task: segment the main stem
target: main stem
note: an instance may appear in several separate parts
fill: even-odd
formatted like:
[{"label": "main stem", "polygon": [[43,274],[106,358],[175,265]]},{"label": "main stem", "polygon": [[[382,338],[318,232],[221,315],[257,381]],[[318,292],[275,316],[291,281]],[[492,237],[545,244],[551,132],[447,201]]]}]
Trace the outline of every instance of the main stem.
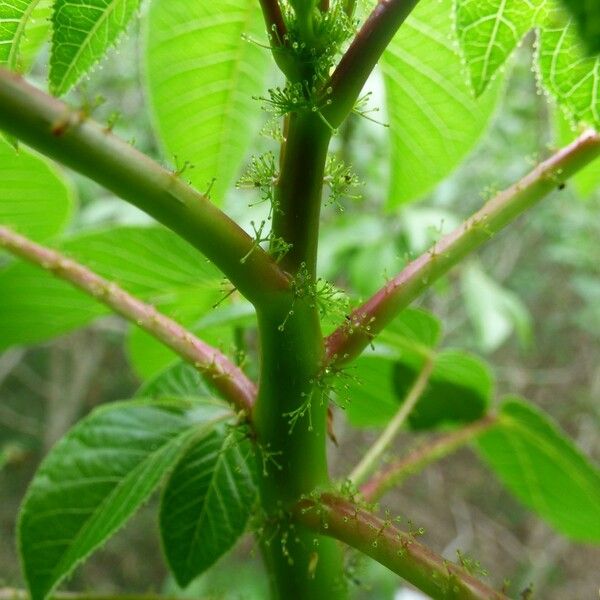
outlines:
[{"label": "main stem", "polygon": [[324,169],[330,133],[316,114],[304,113],[289,115],[281,157],[281,172],[275,195],[276,203],[272,232],[293,246],[281,264],[295,279],[291,291],[274,295],[269,306],[263,306],[257,311],[261,346],[261,373],[259,391],[254,414],[254,421],[262,456],[260,490],[265,522],[261,545],[271,580],[273,597],[278,599],[303,598],[335,600],[346,596],[341,552],[337,542],[310,531],[293,521],[291,510],[301,498],[330,486],[326,454],[326,421],[327,401],[320,389],[319,375],[324,357],[324,343],[314,296],[318,231]]}]

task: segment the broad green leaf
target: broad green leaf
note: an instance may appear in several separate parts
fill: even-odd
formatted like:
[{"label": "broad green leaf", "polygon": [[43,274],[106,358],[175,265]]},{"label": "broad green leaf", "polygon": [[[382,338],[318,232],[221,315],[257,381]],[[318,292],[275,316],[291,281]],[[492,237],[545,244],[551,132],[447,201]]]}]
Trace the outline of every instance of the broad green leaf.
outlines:
[{"label": "broad green leaf", "polygon": [[578,25],[580,35],[587,46],[590,53],[596,53],[600,52],[600,3],[596,0],[561,0],[564,6],[568,9]]},{"label": "broad green leaf", "polygon": [[468,66],[472,87],[478,97],[484,92],[498,71],[502,67],[528,31],[534,26],[539,12],[545,4],[547,0],[456,0],[455,23],[461,48]]},{"label": "broad green leaf", "polygon": [[[419,430],[470,422],[479,418],[487,411],[493,391],[493,379],[489,367],[481,360],[465,352],[448,350],[439,353],[435,358],[434,368],[427,386],[420,399],[408,418],[408,425],[415,430]],[[361,427],[383,427],[394,416],[413,385],[423,365],[423,359],[415,360],[415,355],[404,353],[401,357],[388,354],[368,355],[357,360],[355,369],[347,383],[349,402],[347,410],[349,420],[353,425]]]},{"label": "broad green leaf", "polygon": [[[187,319],[191,304],[190,297],[194,297],[194,309],[196,317],[209,309],[219,296],[220,273],[188,244],[167,230],[159,227],[121,227],[98,232],[79,235],[62,244],[61,250],[103,276],[117,283],[141,298],[154,304],[174,318]],[[36,266],[23,263],[16,263],[0,272],[0,289],[4,290],[0,297],[0,349],[16,344],[29,344],[42,341],[84,325],[99,316],[107,313],[107,309],[95,300]]]},{"label": "broad green leaf", "polygon": [[52,21],[53,27],[52,50],[50,62],[50,74],[49,78],[51,91],[58,96],[64,94],[84,76],[103,56],[125,30],[129,22],[139,5],[140,0],[55,0]]},{"label": "broad green leaf", "polygon": [[[180,311],[179,322],[192,332],[200,336],[205,342],[220,348],[229,348],[233,343],[233,327],[240,327],[246,328],[255,326],[256,318],[252,305],[244,301],[225,305],[215,308],[199,305],[195,293],[189,297],[191,303],[186,311]],[[180,360],[175,353],[153,338],[149,334],[137,327],[132,327],[127,343],[128,356],[137,374],[143,379],[153,378],[168,366]]]},{"label": "broad green leaf", "polygon": [[587,57],[574,22],[566,20],[563,11],[557,7],[553,8],[549,7],[545,16],[539,42],[539,68],[541,80],[545,88],[553,95],[560,106],[575,121],[600,128],[600,56]]},{"label": "broad green leaf", "polygon": [[461,58],[455,48],[451,35],[452,0],[424,0],[417,7],[391,43],[384,55],[382,66],[386,90],[391,146],[391,164],[390,205],[396,205],[418,198],[429,191],[455,169],[484,133],[499,98],[500,86],[495,86],[479,99],[473,98]]},{"label": "broad green leaf", "polygon": [[17,69],[22,72],[28,72],[31,68],[43,44],[50,38],[51,32],[51,21],[53,0],[38,0],[25,27],[25,32],[20,44]]},{"label": "broad green leaf", "polygon": [[485,461],[514,495],[562,533],[576,540],[584,542],[600,542],[600,472],[557,427],[547,416],[529,404],[517,398],[510,398],[502,405],[498,425],[478,439],[477,445]]},{"label": "broad green leaf", "polygon": [[229,433],[222,427],[197,440],[180,460],[170,477],[162,498],[160,513],[160,524],[163,547],[170,567],[179,585],[185,586],[211,566],[226,552],[231,548],[244,531],[256,497],[254,478],[255,459],[249,442],[238,432]]},{"label": "broad green leaf", "polygon": [[0,0],[0,64],[12,70],[22,70],[21,55],[23,44],[29,41],[29,45],[37,40],[41,31],[42,21],[48,17],[49,11],[49,4],[47,0]]},{"label": "broad green leaf", "polygon": [[56,168],[47,161],[22,148],[18,152],[0,139],[0,225],[7,226],[22,234],[35,240],[44,240],[58,233],[65,227],[73,211],[74,197],[71,188]]},{"label": "broad green leaf", "polygon": [[254,0],[226,0],[219,2],[190,2],[186,0],[154,0],[150,5],[145,40],[146,82],[150,104],[155,117],[157,130],[168,158],[175,158],[179,169],[189,162],[185,175],[201,191],[207,190],[214,179],[211,195],[215,201],[222,202],[224,194],[234,181],[257,128],[257,120],[260,116],[259,104],[252,97],[262,94],[270,53],[244,37],[264,39],[262,18]]},{"label": "broad green leaf", "polygon": [[522,344],[527,344],[531,337],[531,319],[527,309],[516,295],[493,280],[483,269],[477,261],[470,261],[462,271],[462,290],[467,313],[476,331],[479,349],[483,352],[490,353],[500,347],[515,330]]},{"label": "broad green leaf", "polygon": [[145,398],[178,397],[189,398],[210,396],[211,394],[203,379],[202,375],[194,368],[190,365],[182,361],[178,361],[163,370],[143,384],[137,392],[135,396]]},{"label": "broad green leaf", "polygon": [[209,430],[231,413],[222,405],[206,401],[202,403],[179,400],[148,401],[140,400],[101,407],[73,428],[53,449],[41,465],[28,491],[21,510],[18,528],[21,557],[32,600],[43,600],[80,563],[119,529],[149,496],[178,459],[191,441],[199,435],[201,429]]},{"label": "broad green leaf", "polygon": [[431,313],[422,309],[407,308],[386,327],[379,337],[382,342],[401,351],[406,349],[415,351],[424,348],[428,349],[433,348],[439,343],[442,335],[442,323]]}]

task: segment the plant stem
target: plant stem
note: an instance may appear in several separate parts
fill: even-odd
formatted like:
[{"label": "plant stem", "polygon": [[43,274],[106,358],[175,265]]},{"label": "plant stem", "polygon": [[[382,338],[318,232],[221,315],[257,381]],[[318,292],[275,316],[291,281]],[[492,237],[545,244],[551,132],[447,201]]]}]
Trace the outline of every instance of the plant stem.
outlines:
[{"label": "plant stem", "polygon": [[280,178],[276,187],[273,234],[292,246],[291,251],[282,259],[281,265],[295,277],[291,293],[272,294],[270,305],[257,308],[261,350],[261,370],[259,392],[254,411],[253,420],[263,458],[262,476],[259,483],[262,507],[265,514],[265,529],[261,543],[275,599],[302,598],[335,600],[346,597],[341,550],[335,541],[316,535],[291,520],[289,511],[302,496],[330,486],[326,452],[327,428],[327,401],[320,386],[320,369],[325,354],[319,315],[314,296],[318,233],[324,169],[330,133],[315,113],[297,113],[289,116],[281,156]]},{"label": "plant stem", "polygon": [[[357,34],[336,68],[325,88],[331,88],[332,92],[329,96],[333,102],[323,110],[324,116],[333,127],[337,128],[353,109],[356,101],[368,78],[383,53],[400,27],[420,0],[380,0]],[[354,12],[355,0],[348,0],[346,10]]]},{"label": "plant stem", "polygon": [[380,499],[387,491],[403,482],[408,477],[419,472],[426,466],[447,456],[473,440],[493,427],[498,422],[496,417],[489,415],[481,419],[422,446],[401,459],[393,463],[364,484],[360,489],[362,495],[367,502],[374,502]]},{"label": "plant stem", "polygon": [[433,369],[433,360],[429,358],[426,361],[418,376],[399,409],[380,436],[370,448],[350,474],[348,478],[355,486],[360,486],[364,481],[368,475],[376,469],[384,454],[397,435],[422,395],[426,387]]},{"label": "plant stem", "polygon": [[165,169],[115,136],[106,128],[94,122],[79,111],[75,111],[62,102],[43,93],[13,73],[0,68],[0,127],[42,153],[85,175],[146,212],[184,238],[209,258],[249,300],[256,304],[267,302],[271,292],[286,289],[290,281],[270,256],[256,245],[255,241],[206,197],[181,180],[178,175]]},{"label": "plant stem", "polygon": [[492,589],[472,576],[463,568],[444,559],[416,540],[417,533],[406,533],[396,528],[389,519],[385,521],[345,499],[329,494],[323,494],[317,499],[304,499],[297,506],[294,513],[298,521],[307,527],[341,541],[371,557],[405,579],[434,599],[445,600],[452,598],[463,600],[507,600],[503,594]]},{"label": "plant stem", "polygon": [[174,321],[159,312],[152,306],[143,302],[125,291],[113,283],[101,277],[82,265],[53,250],[40,245],[0,225],[0,247],[17,256],[45,269],[91,296],[128,320],[136,324],[175,352],[192,365],[208,379],[216,389],[238,409],[250,415],[256,395],[256,387],[237,366],[218,350],[206,344]]},{"label": "plant stem", "polygon": [[392,279],[370,299],[354,311],[348,320],[326,339],[327,354],[326,364],[341,366],[358,357],[378,333],[405,308],[462,259],[476,250],[506,226],[594,160],[600,155],[600,135],[590,129],[568,146],[559,151],[510,188],[500,193],[454,231],[440,240],[427,252],[407,265],[402,272]]}]

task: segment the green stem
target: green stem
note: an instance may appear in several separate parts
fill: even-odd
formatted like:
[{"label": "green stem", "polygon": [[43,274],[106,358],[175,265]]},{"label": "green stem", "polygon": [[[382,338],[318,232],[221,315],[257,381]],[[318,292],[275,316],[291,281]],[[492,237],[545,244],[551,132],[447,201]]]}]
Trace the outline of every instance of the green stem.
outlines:
[{"label": "green stem", "polygon": [[163,168],[100,125],[56,99],[41,92],[13,73],[0,69],[0,127],[37,150],[83,174],[149,214],[184,238],[209,258],[249,300],[256,304],[268,301],[271,292],[289,288],[289,280],[270,256],[256,245],[255,241],[206,197],[189,186],[175,174]]},{"label": "green stem", "polygon": [[507,600],[506,596],[473,577],[463,568],[444,559],[416,540],[416,533],[404,532],[396,528],[390,520],[384,520],[342,498],[323,493],[317,500],[307,499],[300,502],[296,508],[295,513],[297,520],[307,527],[339,540],[364,553],[390,569],[436,600],[458,599],[463,600]]},{"label": "green stem", "polygon": [[324,168],[330,134],[317,116],[311,113],[290,115],[281,157],[281,173],[277,186],[273,233],[293,246],[282,262],[283,267],[297,277],[291,293],[273,294],[269,305],[257,309],[261,349],[261,372],[259,389],[253,419],[263,460],[260,484],[261,501],[265,516],[265,528],[261,545],[271,578],[274,598],[291,598],[332,599],[345,598],[342,557],[336,542],[318,535],[293,522],[289,512],[302,496],[330,487],[326,453],[327,427],[327,399],[322,393],[319,376],[324,355],[324,346],[319,314],[313,295],[316,267],[317,243]]},{"label": "green stem", "polygon": [[403,458],[393,463],[364,484],[360,489],[362,496],[369,502],[374,502],[380,499],[391,488],[400,484],[408,477],[419,472],[427,466],[447,456],[475,439],[493,427],[497,422],[496,417],[487,416],[479,420],[418,448]]},{"label": "green stem", "polygon": [[407,265],[404,270],[391,280],[369,300],[355,310],[347,321],[326,339],[327,363],[339,366],[346,364],[361,354],[377,334],[383,330],[398,314],[442,276],[465,257],[474,252],[506,226],[549,194],[582,169],[600,156],[600,134],[590,130],[581,135],[578,139],[545,161],[516,184],[497,195],[453,232],[444,237],[427,252]]},{"label": "green stem", "polygon": [[196,337],[176,322],[160,313],[152,306],[144,302],[80,264],[53,250],[40,245],[0,225],[0,247],[17,256],[48,271],[86,293],[126,319],[134,323],[172,350],[202,373],[215,388],[239,410],[250,414],[256,397],[256,387],[250,379],[222,353]]},{"label": "green stem", "polygon": [[361,485],[369,474],[376,469],[382,457],[390,445],[397,435],[422,395],[426,387],[433,369],[433,359],[427,359],[422,369],[399,409],[380,436],[371,447],[351,473],[348,478],[355,486]]}]

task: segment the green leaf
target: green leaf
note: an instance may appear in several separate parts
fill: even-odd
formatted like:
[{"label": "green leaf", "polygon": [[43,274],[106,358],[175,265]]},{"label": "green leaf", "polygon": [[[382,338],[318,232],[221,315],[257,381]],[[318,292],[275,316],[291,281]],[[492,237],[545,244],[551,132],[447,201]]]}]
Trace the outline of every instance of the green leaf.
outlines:
[{"label": "green leaf", "polygon": [[57,96],[65,93],[74,85],[99,61],[125,30],[131,18],[138,7],[140,0],[55,0],[52,22],[53,26],[52,51],[50,62],[50,89]]},{"label": "green leaf", "polygon": [[21,510],[18,528],[21,557],[32,600],[43,600],[80,563],[117,531],[149,496],[181,455],[191,440],[198,436],[200,427],[208,429],[231,413],[221,405],[209,402],[195,403],[181,400],[139,401],[102,406],[73,428],[53,449],[41,465],[28,491]]},{"label": "green leaf", "polygon": [[[487,411],[493,391],[493,378],[489,367],[481,360],[465,352],[446,350],[435,356],[434,368],[425,391],[406,421],[412,430],[420,430],[471,422],[483,416]],[[396,357],[388,354],[368,355],[360,358],[355,362],[356,366],[347,384],[349,400],[347,411],[350,422],[357,427],[383,427],[394,416],[416,380],[423,365],[423,359],[415,360],[415,356],[406,352]]]},{"label": "green leaf", "polygon": [[516,294],[500,285],[486,273],[477,261],[470,261],[462,271],[462,290],[467,313],[476,331],[479,349],[483,352],[489,353],[499,348],[511,335],[516,330],[522,344],[526,345],[531,337],[531,318],[526,308]]},{"label": "green leaf", "polygon": [[33,32],[33,39],[37,39],[36,33],[40,30],[32,31],[31,24],[48,16],[48,2],[44,0],[0,0],[0,64],[12,70],[20,70],[22,45]]},{"label": "green leaf", "polygon": [[514,495],[562,533],[576,540],[584,542],[600,542],[600,472],[557,427],[547,416],[529,404],[517,398],[510,398],[503,404],[499,417],[498,425],[478,439],[477,445],[485,461]]},{"label": "green leaf", "polygon": [[60,232],[66,225],[73,211],[74,197],[72,190],[58,170],[47,161],[23,149],[17,152],[0,139],[0,179],[2,186],[0,193],[0,225],[7,226],[22,234],[35,240],[44,240]]},{"label": "green leaf", "polygon": [[499,98],[500,86],[495,86],[477,101],[471,93],[464,67],[451,38],[451,0],[431,0],[420,3],[387,49],[382,62],[382,67],[386,89],[391,143],[391,175],[390,204],[395,205],[418,198],[428,192],[454,170],[473,148],[486,129]]},{"label": "green leaf", "polygon": [[160,526],[164,549],[170,567],[179,585],[185,586],[211,566],[226,552],[231,548],[244,531],[256,497],[254,478],[254,459],[250,443],[237,432],[228,433],[222,427],[199,439],[180,460],[169,479],[162,498],[160,513]]},{"label": "green leaf", "polygon": [[175,397],[191,398],[196,397],[206,397],[212,395],[206,385],[202,376],[197,370],[190,365],[182,361],[179,361],[167,367],[142,385],[136,394],[137,397],[148,398]]},{"label": "green leaf", "polygon": [[262,18],[254,0],[226,0],[219,2],[190,2],[186,0],[154,0],[150,5],[146,35],[146,82],[150,104],[156,120],[157,130],[169,159],[175,156],[178,168],[188,163],[194,168],[186,170],[185,176],[201,191],[207,190],[215,178],[211,194],[216,201],[221,202],[226,191],[236,179],[240,165],[257,130],[260,111],[253,97],[262,93],[270,54],[242,36],[264,39]]},{"label": "green leaf", "polygon": [[[120,227],[104,231],[79,235],[64,243],[61,248],[63,252],[143,299],[154,304],[174,318],[189,319],[190,297],[194,297],[193,311],[196,316],[209,309],[219,296],[220,273],[188,244],[166,229],[155,227]],[[37,267],[23,263],[16,263],[0,272],[0,289],[4,290],[0,297],[0,349],[16,344],[29,344],[42,341],[84,325],[99,316],[107,313],[108,309],[85,294]]]},{"label": "green leaf", "polygon": [[51,21],[53,0],[37,0],[36,5],[32,12],[25,26],[25,32],[20,44],[17,68],[20,72],[28,72],[31,68],[43,44],[50,38],[51,30]]},{"label": "green leaf", "polygon": [[456,27],[460,45],[468,66],[472,87],[478,97],[484,92],[498,71],[502,67],[528,31],[534,26],[539,12],[545,4],[547,0],[456,0]]},{"label": "green leaf", "polygon": [[600,127],[600,56],[592,57],[587,56],[574,22],[566,21],[564,12],[558,7],[549,8],[545,17],[539,43],[539,68],[541,80],[544,86],[555,98],[561,107],[574,121]]},{"label": "green leaf", "polygon": [[563,4],[570,12],[578,26],[580,35],[587,46],[590,53],[600,53],[600,4],[595,0],[562,0]]}]

